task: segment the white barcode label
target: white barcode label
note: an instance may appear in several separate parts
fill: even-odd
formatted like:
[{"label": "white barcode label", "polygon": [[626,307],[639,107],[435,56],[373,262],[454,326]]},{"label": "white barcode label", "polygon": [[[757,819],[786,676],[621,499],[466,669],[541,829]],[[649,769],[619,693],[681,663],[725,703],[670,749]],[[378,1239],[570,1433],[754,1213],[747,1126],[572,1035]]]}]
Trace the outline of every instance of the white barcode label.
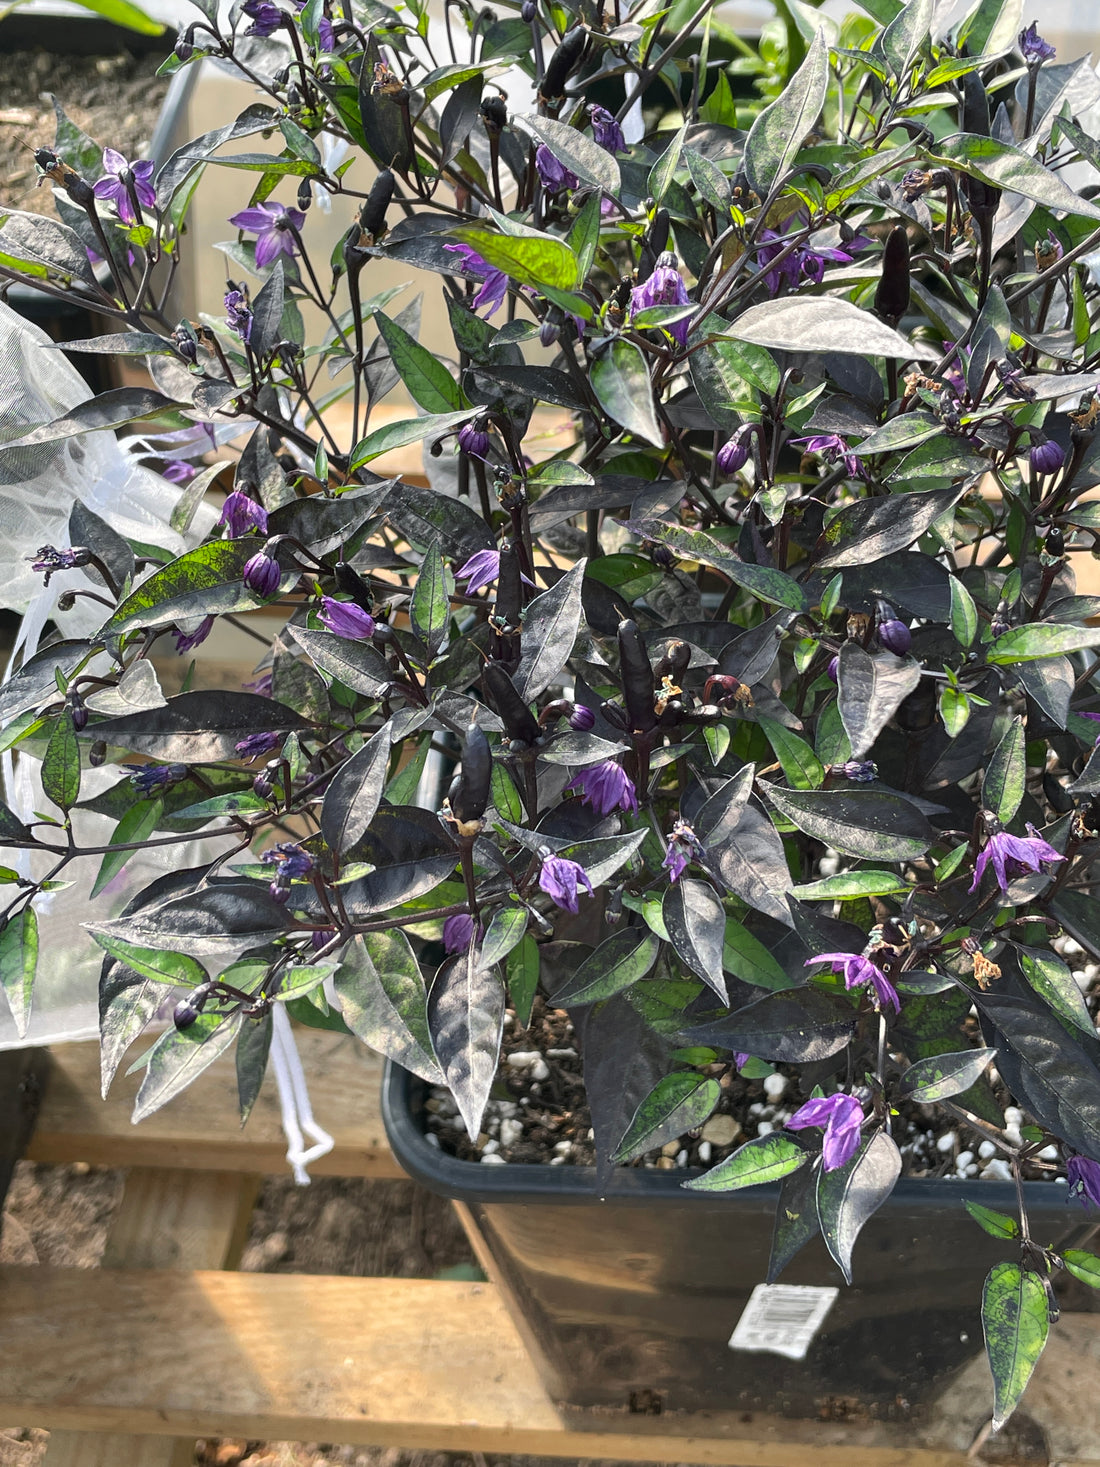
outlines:
[{"label": "white barcode label", "polygon": [[729,1341],[730,1349],[775,1353],[796,1360],[804,1358],[814,1337],[839,1293],[839,1288],[761,1284],[755,1288]]}]

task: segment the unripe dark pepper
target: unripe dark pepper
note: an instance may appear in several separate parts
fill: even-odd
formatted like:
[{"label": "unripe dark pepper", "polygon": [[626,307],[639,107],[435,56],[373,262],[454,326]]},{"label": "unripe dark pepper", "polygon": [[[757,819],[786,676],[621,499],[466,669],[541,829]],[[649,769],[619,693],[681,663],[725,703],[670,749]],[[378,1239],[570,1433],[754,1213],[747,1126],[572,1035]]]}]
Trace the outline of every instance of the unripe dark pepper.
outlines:
[{"label": "unripe dark pepper", "polygon": [[475,722],[466,731],[460,769],[451,785],[448,798],[452,815],[462,835],[476,834],[488,803],[490,789],[492,765],[491,751],[485,734]]},{"label": "unripe dark pepper", "polygon": [[620,655],[620,668],[626,712],[631,730],[646,732],[655,728],[657,720],[655,709],[655,679],[643,639],[634,621],[626,620],[619,624],[618,635]]},{"label": "unripe dark pepper", "polygon": [[509,738],[531,745],[538,740],[540,733],[539,724],[528,705],[521,697],[507,669],[499,661],[491,661],[484,666],[483,675],[485,690],[490,703],[504,723]]},{"label": "unripe dark pepper", "polygon": [[896,323],[909,309],[910,294],[909,249],[907,230],[901,225],[894,227],[887,239],[883,257],[882,275],[876,290],[874,305],[878,314]]}]

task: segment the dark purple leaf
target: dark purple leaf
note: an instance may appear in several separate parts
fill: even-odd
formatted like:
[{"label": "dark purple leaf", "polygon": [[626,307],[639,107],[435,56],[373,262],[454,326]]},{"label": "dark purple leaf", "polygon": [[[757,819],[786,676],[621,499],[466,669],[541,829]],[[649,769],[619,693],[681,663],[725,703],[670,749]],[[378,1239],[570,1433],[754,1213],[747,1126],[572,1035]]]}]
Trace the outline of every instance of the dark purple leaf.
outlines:
[{"label": "dark purple leaf", "polygon": [[766,1060],[790,1063],[808,1063],[827,1058],[844,1048],[855,1027],[856,1017],[851,1005],[843,999],[807,987],[770,993],[733,1013],[684,1029],[684,1036],[693,1043],[712,1045],[731,1052],[746,1052]]},{"label": "dark purple leaf", "polygon": [[353,848],[366,832],[376,814],[386,782],[390,752],[390,725],[386,724],[364,745],[342,765],[326,789],[320,817],[321,831],[330,850],[341,856]]},{"label": "dark purple leaf", "polygon": [[177,695],[161,707],[89,725],[82,734],[86,738],[106,741],[108,745],[167,761],[194,764],[212,763],[236,756],[236,744],[251,734],[270,731],[289,732],[312,726],[296,712],[275,701],[256,694],[211,690]]},{"label": "dark purple leaf", "polygon": [[725,1004],[728,1000],[722,962],[725,925],[725,912],[712,887],[703,881],[682,877],[666,889],[662,904],[662,916],[673,947],[681,962],[705,982]]},{"label": "dark purple leaf", "polygon": [[434,1051],[470,1136],[475,1142],[480,1132],[482,1118],[497,1067],[503,1027],[505,991],[494,969],[478,968],[476,944],[469,951],[447,961],[437,974],[428,997],[427,1021]]},{"label": "dark purple leaf", "polygon": [[818,1216],[822,1234],[830,1253],[840,1268],[847,1283],[852,1283],[851,1260],[853,1247],[863,1226],[891,1194],[901,1171],[901,1157],[896,1143],[884,1131],[877,1131],[844,1167],[819,1174],[817,1193]]}]

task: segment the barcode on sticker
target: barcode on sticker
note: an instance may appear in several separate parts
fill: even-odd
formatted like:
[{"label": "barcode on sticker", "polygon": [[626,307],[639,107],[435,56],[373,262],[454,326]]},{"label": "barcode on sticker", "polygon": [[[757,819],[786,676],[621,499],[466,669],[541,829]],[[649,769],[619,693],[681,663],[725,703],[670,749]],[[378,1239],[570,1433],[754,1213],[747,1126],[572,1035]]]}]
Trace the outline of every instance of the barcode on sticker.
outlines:
[{"label": "barcode on sticker", "polygon": [[730,1349],[776,1353],[795,1360],[802,1360],[839,1292],[838,1288],[760,1284],[755,1288],[729,1341]]}]

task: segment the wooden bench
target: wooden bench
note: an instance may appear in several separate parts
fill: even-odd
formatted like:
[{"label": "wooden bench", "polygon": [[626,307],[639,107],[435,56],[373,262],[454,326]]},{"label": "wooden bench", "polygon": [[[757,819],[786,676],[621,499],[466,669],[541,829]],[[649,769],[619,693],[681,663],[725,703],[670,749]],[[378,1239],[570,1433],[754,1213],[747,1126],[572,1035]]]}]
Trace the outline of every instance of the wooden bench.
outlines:
[{"label": "wooden bench", "polygon": [[[639,1417],[611,1412],[561,1416],[540,1383],[502,1296],[492,1283],[235,1273],[260,1176],[286,1170],[274,1085],[266,1084],[246,1129],[238,1127],[233,1064],[218,1062],[180,1098],[136,1128],[128,1120],[137,1078],[119,1079],[109,1101],[100,1101],[96,1044],[59,1048],[28,1158],[51,1163],[85,1162],[131,1169],[100,1270],[32,1266],[0,1268],[0,1417],[51,1429],[46,1467],[185,1467],[197,1436],[326,1441],[412,1448],[755,1467],[962,1467],[975,1461],[959,1444],[883,1423],[797,1422],[756,1415]],[[317,1118],[336,1135],[336,1150],[312,1168],[316,1174],[391,1179],[402,1175],[387,1147],[379,1113],[380,1061],[355,1041],[309,1030],[299,1036]],[[1100,1341],[1088,1315],[1064,1321],[1024,1405],[1038,1399],[1040,1417],[1079,1416],[1100,1375]],[[1091,1450],[1058,1459],[1064,1467],[1100,1462]]]}]

